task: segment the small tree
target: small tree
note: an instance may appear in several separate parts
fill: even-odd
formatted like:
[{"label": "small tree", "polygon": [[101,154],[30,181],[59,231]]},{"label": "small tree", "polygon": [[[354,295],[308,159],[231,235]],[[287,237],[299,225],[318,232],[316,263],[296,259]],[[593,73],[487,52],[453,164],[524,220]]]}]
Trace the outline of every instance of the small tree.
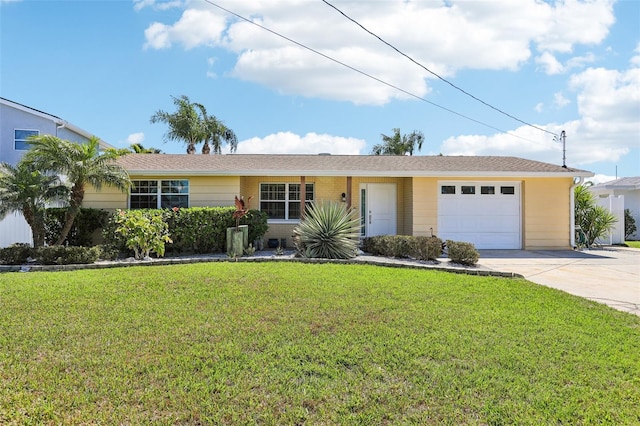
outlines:
[{"label": "small tree", "polygon": [[635,220],[631,214],[631,213],[630,209],[625,209],[624,212],[624,227],[625,239],[628,239],[631,235],[635,233],[637,229]]},{"label": "small tree", "polygon": [[[202,154],[210,154],[212,150],[214,154],[222,154],[222,141],[226,142],[229,145],[231,154],[237,150],[238,142],[236,135],[231,129],[227,127],[213,115],[208,115],[205,107],[200,104],[196,104],[200,110],[204,137],[204,144],[202,148]],[[209,143],[211,140],[211,146]]]},{"label": "small tree", "polygon": [[597,205],[595,195],[588,189],[590,185],[580,185],[575,188],[574,194],[575,198],[575,221],[576,225],[580,226],[586,237],[586,246],[590,247],[599,239],[603,238],[611,232],[617,220],[613,214],[603,207]]},{"label": "small tree", "polygon": [[44,245],[46,232],[45,225],[46,206],[48,202],[60,201],[65,200],[69,192],[69,188],[61,183],[57,175],[44,174],[39,170],[28,163],[20,161],[15,167],[5,163],[0,163],[0,219],[4,218],[8,213],[16,211],[21,212],[32,231],[33,246],[37,248]]},{"label": "small tree", "polygon": [[424,136],[422,132],[414,131],[408,135],[400,135],[400,128],[393,128],[394,133],[393,136],[381,135],[383,143],[374,145],[372,152],[373,155],[412,155],[415,149],[420,150],[424,140]]},{"label": "small tree", "polygon": [[99,191],[103,185],[114,187],[126,193],[132,184],[126,170],[115,162],[118,157],[125,154],[128,150],[117,150],[111,149],[100,153],[99,138],[93,137],[83,144],[79,144],[50,135],[42,135],[29,138],[31,148],[23,158],[23,161],[38,170],[45,172],[64,176],[71,187],[67,210],[65,216],[65,222],[60,235],[54,245],[61,245],[65,240],[82,205],[86,188],[89,184]]}]

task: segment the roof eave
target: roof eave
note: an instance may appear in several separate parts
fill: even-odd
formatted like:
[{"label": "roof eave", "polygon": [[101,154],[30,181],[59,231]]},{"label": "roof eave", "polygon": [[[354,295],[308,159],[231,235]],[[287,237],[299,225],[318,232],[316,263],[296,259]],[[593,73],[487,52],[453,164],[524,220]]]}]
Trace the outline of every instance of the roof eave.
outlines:
[{"label": "roof eave", "polygon": [[584,171],[548,172],[508,172],[486,171],[475,172],[467,171],[385,171],[381,172],[357,170],[347,171],[305,170],[239,170],[235,171],[223,170],[164,170],[160,169],[154,170],[143,170],[127,169],[129,175],[142,176],[274,176],[278,177],[293,176],[315,176],[338,177],[346,176],[359,177],[444,177],[466,177],[470,178],[487,177],[498,177],[521,178],[525,177],[544,178],[555,177],[559,178],[592,177],[593,173]]}]

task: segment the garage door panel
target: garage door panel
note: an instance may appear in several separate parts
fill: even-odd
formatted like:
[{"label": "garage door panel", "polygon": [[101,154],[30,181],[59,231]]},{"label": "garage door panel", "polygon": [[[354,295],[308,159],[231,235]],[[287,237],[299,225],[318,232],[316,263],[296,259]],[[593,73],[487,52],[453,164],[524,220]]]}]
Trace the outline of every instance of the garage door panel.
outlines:
[{"label": "garage door panel", "polygon": [[[456,194],[441,194],[438,199],[438,231],[440,238],[473,243],[478,249],[521,249],[521,216],[519,182],[499,182],[493,183],[481,182],[441,182],[440,185],[456,186]],[[480,194],[480,186],[495,185],[498,194]],[[476,185],[476,194],[461,194],[461,185],[467,186]],[[501,185],[514,187],[514,194],[502,194],[498,191]]]}]

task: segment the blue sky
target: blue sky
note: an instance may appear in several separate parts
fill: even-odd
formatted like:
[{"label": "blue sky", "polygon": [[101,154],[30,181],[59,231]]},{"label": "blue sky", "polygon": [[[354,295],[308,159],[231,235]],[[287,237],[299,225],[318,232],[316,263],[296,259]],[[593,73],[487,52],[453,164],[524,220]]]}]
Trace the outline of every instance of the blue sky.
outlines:
[{"label": "blue sky", "polygon": [[243,1],[221,0],[212,2],[404,91],[397,90],[336,63],[225,12],[209,2],[176,0],[92,1],[0,0],[0,96],[57,115],[120,148],[137,141],[170,153],[185,153],[184,144],[163,142],[166,125],[148,122],[156,110],[174,111],[171,96],[187,95],[235,131],[240,141],[237,153],[299,153],[368,154],[384,133],[422,131],[426,138],[419,155],[513,155],[562,165],[562,148],[550,133],[566,132],[567,165],[593,171],[598,182],[619,177],[640,175],[640,0],[539,1],[533,0],[453,1],[329,1],[337,8],[439,76],[501,110],[547,132],[522,124],[468,97],[377,40],[321,0]]}]

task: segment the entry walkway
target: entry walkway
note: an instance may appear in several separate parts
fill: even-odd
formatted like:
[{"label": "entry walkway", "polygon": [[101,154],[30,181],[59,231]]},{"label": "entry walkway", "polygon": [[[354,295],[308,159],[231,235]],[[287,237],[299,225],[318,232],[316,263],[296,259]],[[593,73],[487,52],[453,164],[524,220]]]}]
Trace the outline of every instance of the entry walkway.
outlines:
[{"label": "entry walkway", "polygon": [[578,251],[565,250],[557,251],[493,250],[480,250],[479,264],[492,270],[516,273],[530,281],[603,303],[616,309],[640,315],[640,250],[622,247],[609,247]]}]

